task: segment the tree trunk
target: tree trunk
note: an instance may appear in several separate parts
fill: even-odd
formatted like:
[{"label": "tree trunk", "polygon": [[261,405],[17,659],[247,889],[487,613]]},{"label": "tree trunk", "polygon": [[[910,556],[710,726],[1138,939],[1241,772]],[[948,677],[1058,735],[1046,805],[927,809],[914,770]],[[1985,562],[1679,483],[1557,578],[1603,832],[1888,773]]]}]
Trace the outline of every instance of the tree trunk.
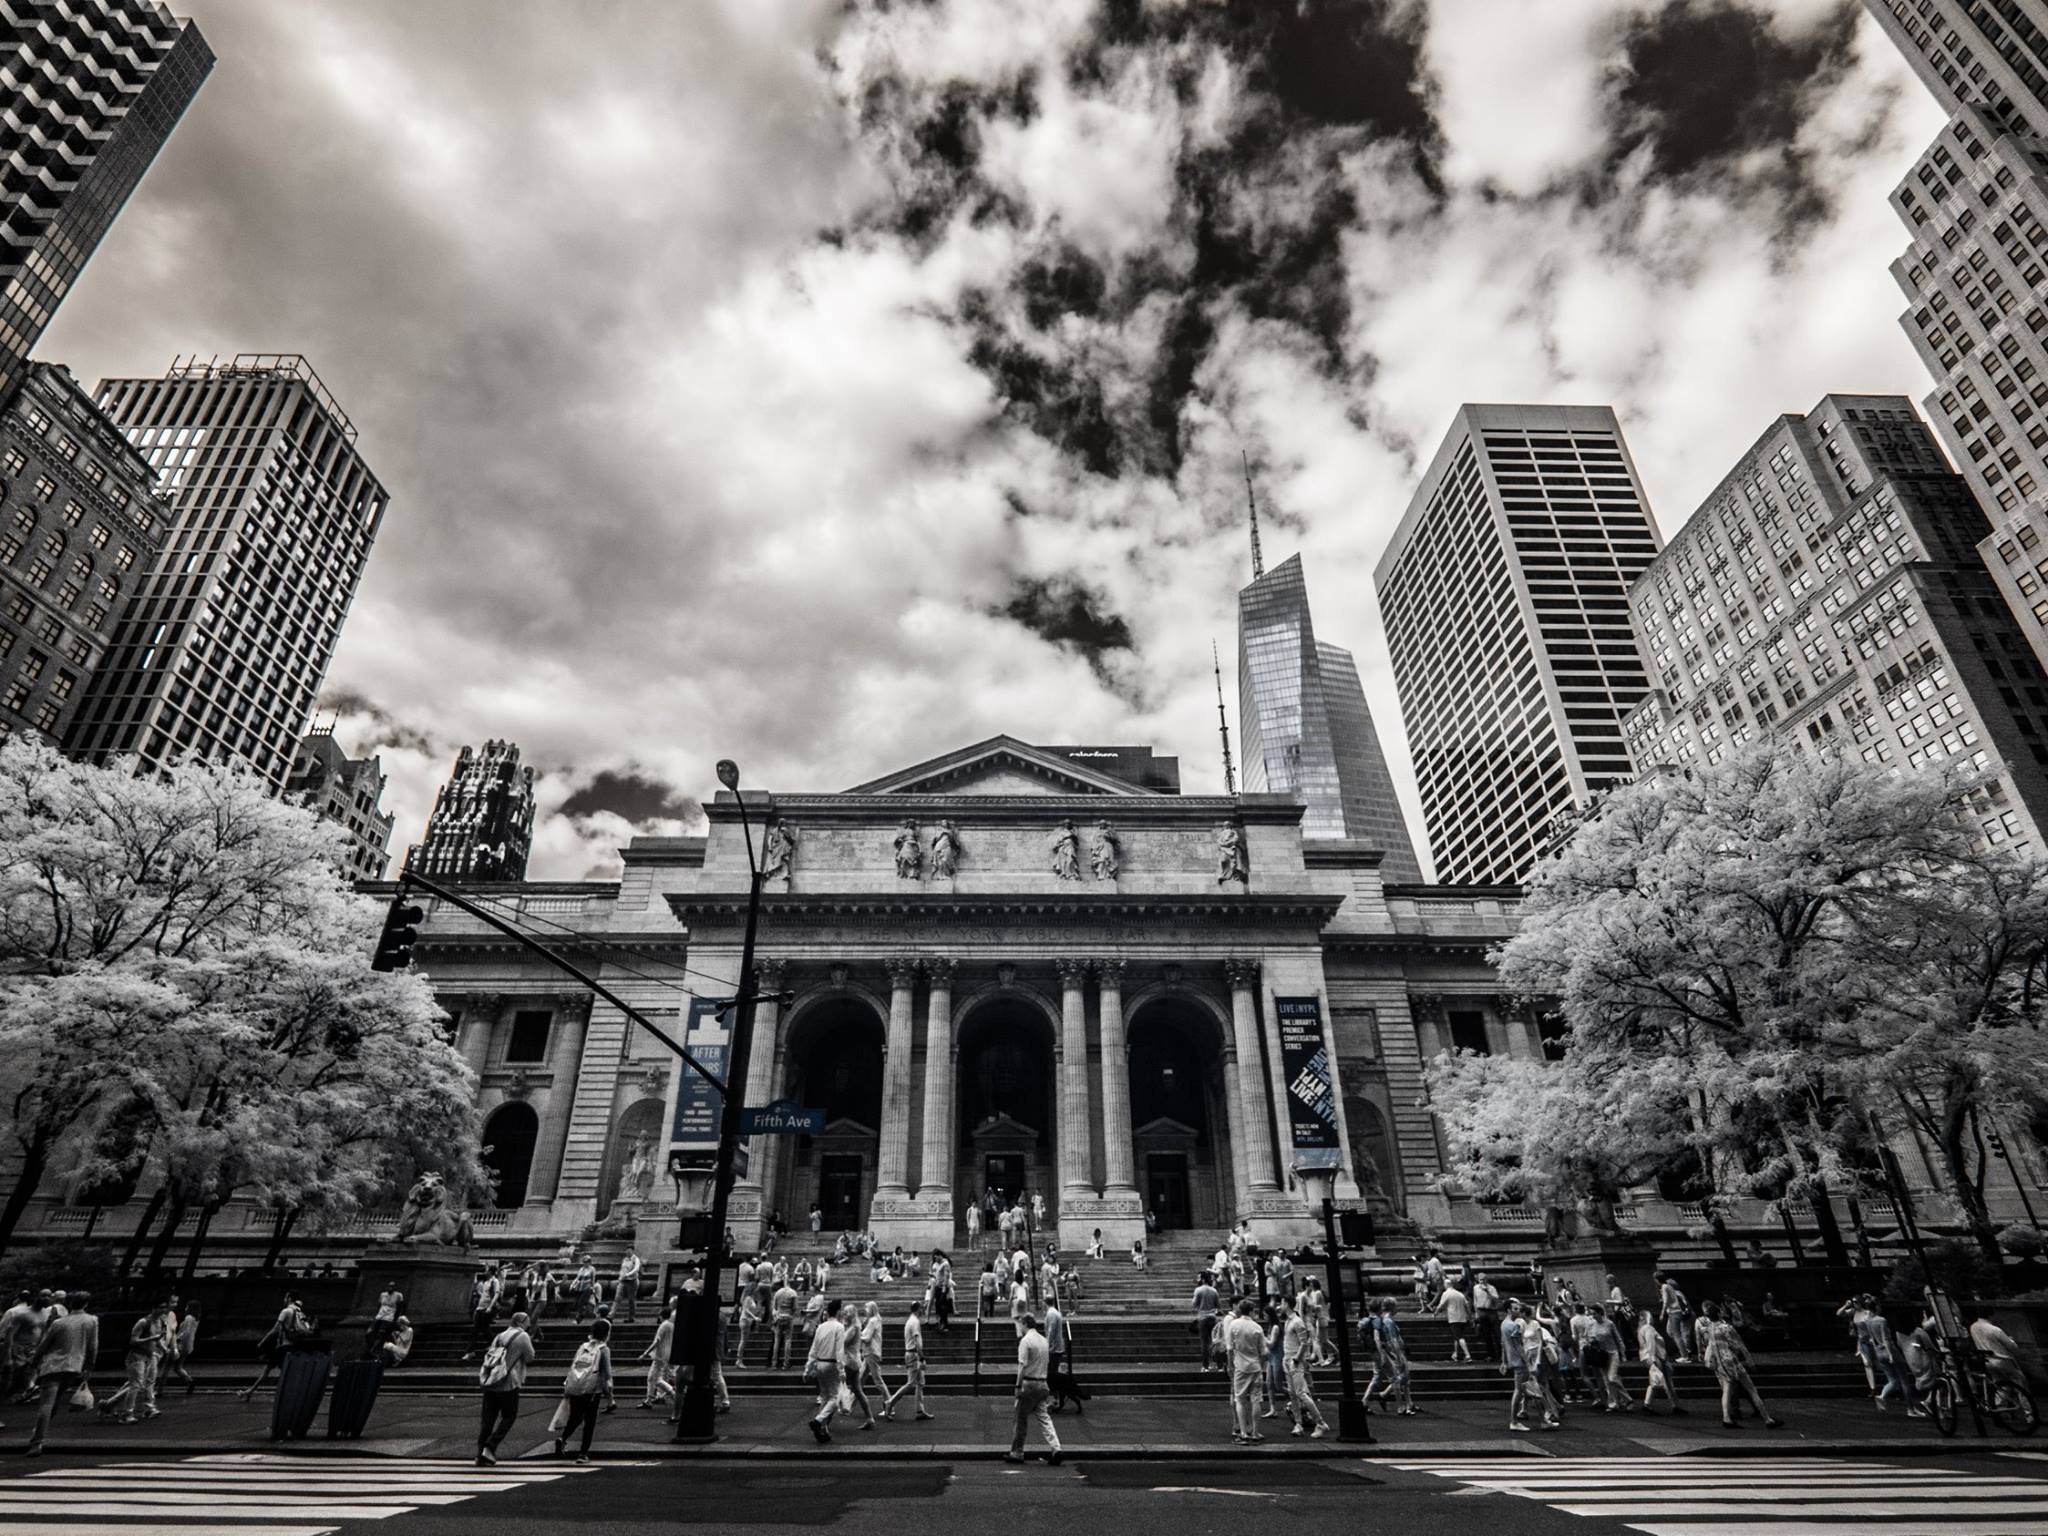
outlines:
[{"label": "tree trunk", "polygon": [[1870,1240],[1859,1201],[1855,1195],[1849,1194],[1844,1198],[1855,1234],[1860,1265],[1866,1268],[1875,1267]]},{"label": "tree trunk", "polygon": [[1826,1261],[1829,1265],[1847,1268],[1851,1262],[1847,1245],[1832,1205],[1832,1198],[1824,1179],[1816,1175],[1812,1182],[1811,1204],[1814,1211]]},{"label": "tree trunk", "polygon": [[180,1279],[180,1288],[189,1288],[193,1281],[204,1243],[212,1222],[221,1207],[221,1202],[215,1201],[205,1205],[201,1210],[182,1269]]},{"label": "tree trunk", "polygon": [[1738,1266],[1739,1259],[1730,1231],[1718,1209],[1710,1207],[1709,1214],[1711,1228],[1725,1260],[1732,1267]]},{"label": "tree trunk", "polygon": [[2004,1257],[1982,1190],[1971,1176],[1967,1150],[1963,1140],[1964,1122],[1961,1116],[1951,1116],[1944,1122],[1940,1145],[1953,1193],[1962,1211],[1971,1236],[1995,1271],[2004,1268]]},{"label": "tree trunk", "polygon": [[118,1273],[124,1284],[131,1273],[145,1238],[168,1197],[168,1188],[160,1186],[145,1207],[122,1258]]},{"label": "tree trunk", "polygon": [[280,1208],[274,1220],[272,1238],[261,1270],[265,1273],[275,1273],[283,1247],[300,1214],[300,1207],[293,1206],[286,1208]]},{"label": "tree trunk", "polygon": [[146,1278],[154,1278],[162,1272],[168,1249],[188,1207],[181,1198],[172,1197],[166,1219],[153,1244],[149,1260],[144,1272]]},{"label": "tree trunk", "polygon": [[47,1165],[48,1137],[38,1137],[27,1147],[20,1175],[0,1211],[0,1254],[4,1254],[14,1231],[29,1202],[35,1194]]}]

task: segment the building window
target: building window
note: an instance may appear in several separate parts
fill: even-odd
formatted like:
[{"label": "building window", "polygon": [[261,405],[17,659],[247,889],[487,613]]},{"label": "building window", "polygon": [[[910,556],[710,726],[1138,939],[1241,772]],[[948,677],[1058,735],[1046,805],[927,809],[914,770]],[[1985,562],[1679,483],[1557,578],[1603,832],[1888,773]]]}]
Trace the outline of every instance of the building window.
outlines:
[{"label": "building window", "polygon": [[1450,1010],[1446,1014],[1453,1049],[1484,1055],[1491,1054],[1483,1014],[1476,1011]]},{"label": "building window", "polygon": [[504,1059],[509,1063],[537,1063],[545,1060],[553,1013],[546,1011],[520,1011],[515,1013]]}]

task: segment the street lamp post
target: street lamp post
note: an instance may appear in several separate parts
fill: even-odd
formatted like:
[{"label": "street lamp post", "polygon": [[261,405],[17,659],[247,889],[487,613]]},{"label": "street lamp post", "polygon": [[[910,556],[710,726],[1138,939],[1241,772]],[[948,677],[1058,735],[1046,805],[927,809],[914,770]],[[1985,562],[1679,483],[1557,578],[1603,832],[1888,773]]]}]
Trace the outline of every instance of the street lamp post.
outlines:
[{"label": "street lamp post", "polygon": [[1330,1297],[1331,1318],[1337,1341],[1341,1387],[1338,1409],[1338,1440],[1373,1444],[1366,1408],[1358,1393],[1350,1340],[1350,1327],[1346,1311],[1334,1201],[1335,1168],[1298,1167],[1294,1170],[1314,1200],[1319,1198],[1326,1242],[1326,1274]]},{"label": "street lamp post", "polygon": [[742,949],[731,1046],[721,1098],[720,1135],[714,1168],[711,1207],[702,1286],[697,1306],[692,1309],[686,1362],[690,1368],[688,1381],[678,1401],[674,1441],[715,1439],[715,1403],[711,1378],[722,1304],[719,1292],[730,1194],[734,1183],[755,1006],[754,949],[764,879],[755,855],[736,762],[720,759],[715,768],[720,783],[736,795],[750,871],[750,892]]}]

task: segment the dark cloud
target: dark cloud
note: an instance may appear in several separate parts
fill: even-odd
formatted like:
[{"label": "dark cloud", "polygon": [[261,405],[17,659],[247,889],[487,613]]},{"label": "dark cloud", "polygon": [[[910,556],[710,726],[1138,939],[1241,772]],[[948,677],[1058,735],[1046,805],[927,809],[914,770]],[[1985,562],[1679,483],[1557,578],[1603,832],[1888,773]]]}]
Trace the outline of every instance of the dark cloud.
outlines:
[{"label": "dark cloud", "polygon": [[381,705],[360,692],[344,687],[332,687],[322,692],[315,713],[365,718],[373,728],[368,734],[375,739],[365,750],[372,750],[381,745],[432,753],[436,749],[433,738],[425,731],[402,722]]},{"label": "dark cloud", "polygon": [[1046,579],[1031,577],[1018,579],[1007,602],[997,611],[1047,642],[1081,655],[1107,681],[1109,653],[1131,651],[1134,642],[1127,621],[1107,607],[1103,596],[1077,577],[1060,576]]},{"label": "dark cloud", "polygon": [[589,784],[573,793],[559,808],[563,814],[576,817],[609,811],[636,825],[662,820],[693,820],[701,814],[701,807],[693,798],[665,784],[632,769],[600,771]]},{"label": "dark cloud", "polygon": [[1796,143],[1799,132],[1840,83],[1854,62],[1854,39],[1861,8],[1854,0],[1842,0],[1809,32],[1787,36],[1767,9],[1736,0],[1678,0],[1634,16],[1624,27],[1607,83],[1611,140],[1609,171],[1640,150],[1648,149],[1653,173],[1664,182],[1719,182],[1737,195],[1774,201],[1783,233],[1792,234],[1832,211],[1833,198],[1811,155]]}]

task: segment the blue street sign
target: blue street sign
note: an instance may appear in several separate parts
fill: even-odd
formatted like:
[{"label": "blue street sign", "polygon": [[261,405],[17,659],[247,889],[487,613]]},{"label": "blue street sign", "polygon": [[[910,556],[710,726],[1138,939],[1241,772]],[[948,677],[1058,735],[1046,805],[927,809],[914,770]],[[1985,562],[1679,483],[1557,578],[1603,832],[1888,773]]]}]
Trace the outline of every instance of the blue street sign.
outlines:
[{"label": "blue street sign", "polygon": [[777,1101],[766,1106],[742,1109],[741,1134],[819,1134],[825,1129],[826,1110],[805,1108],[783,1101]]}]

